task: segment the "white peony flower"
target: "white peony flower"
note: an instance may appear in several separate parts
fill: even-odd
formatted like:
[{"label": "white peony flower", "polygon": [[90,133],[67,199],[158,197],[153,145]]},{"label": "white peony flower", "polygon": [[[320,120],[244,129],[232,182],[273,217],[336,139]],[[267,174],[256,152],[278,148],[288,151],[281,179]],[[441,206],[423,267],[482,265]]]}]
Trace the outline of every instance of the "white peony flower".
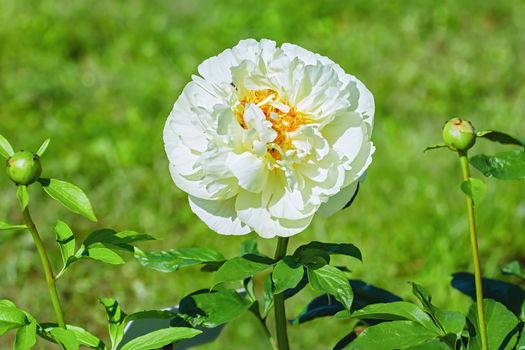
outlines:
[{"label": "white peony flower", "polygon": [[192,209],[211,229],[221,234],[241,235],[254,231],[262,237],[291,236],[304,230],[317,212],[329,215],[341,209],[356,191],[358,181],[370,164],[374,148],[370,138],[373,125],[374,103],[372,94],[358,79],[344,72],[341,67],[329,59],[292,44],[284,44],[280,48],[271,40],[250,40],[241,40],[238,45],[204,61],[198,68],[199,76],[193,76],[175,103],[164,129],[165,149],[169,159],[172,178],[178,187],[189,194],[189,202]]}]

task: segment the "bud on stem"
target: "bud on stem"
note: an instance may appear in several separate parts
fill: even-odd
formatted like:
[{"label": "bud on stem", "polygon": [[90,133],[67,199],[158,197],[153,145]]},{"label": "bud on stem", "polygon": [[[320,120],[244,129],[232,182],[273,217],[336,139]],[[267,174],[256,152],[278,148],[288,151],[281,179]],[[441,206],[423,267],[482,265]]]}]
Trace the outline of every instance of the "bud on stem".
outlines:
[{"label": "bud on stem", "polygon": [[20,151],[13,154],[7,161],[7,173],[10,179],[18,185],[29,185],[38,180],[41,174],[42,170],[39,156],[38,155],[28,151]]},{"label": "bud on stem", "polygon": [[451,150],[456,151],[466,151],[470,149],[475,143],[476,139],[476,132],[472,124],[468,121],[463,120],[459,118],[453,118],[446,122],[443,128],[442,134],[444,142]]}]

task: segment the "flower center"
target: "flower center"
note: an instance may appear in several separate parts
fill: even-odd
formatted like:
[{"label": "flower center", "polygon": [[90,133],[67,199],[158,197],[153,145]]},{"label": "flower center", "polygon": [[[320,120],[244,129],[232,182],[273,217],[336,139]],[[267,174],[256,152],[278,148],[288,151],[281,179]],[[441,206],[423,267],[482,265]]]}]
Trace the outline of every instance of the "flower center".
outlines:
[{"label": "flower center", "polygon": [[281,160],[283,152],[293,147],[291,140],[288,133],[297,130],[300,126],[311,122],[311,120],[301,113],[296,111],[294,107],[290,107],[287,102],[279,97],[278,93],[270,89],[263,90],[250,90],[239,100],[239,104],[234,108],[234,112],[239,123],[242,128],[248,129],[243,117],[246,104],[250,103],[254,104],[262,110],[267,120],[272,123],[272,128],[276,131],[277,135],[275,139],[267,147],[269,153],[275,160]]}]

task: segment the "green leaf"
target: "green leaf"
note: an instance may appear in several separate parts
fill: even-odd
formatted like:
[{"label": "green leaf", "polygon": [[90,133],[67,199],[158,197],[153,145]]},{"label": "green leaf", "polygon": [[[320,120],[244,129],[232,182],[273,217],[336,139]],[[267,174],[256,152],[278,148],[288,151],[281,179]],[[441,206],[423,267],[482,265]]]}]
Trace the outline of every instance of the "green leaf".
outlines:
[{"label": "green leaf", "polygon": [[125,317],[124,323],[129,323],[127,322],[143,319],[152,319],[163,320],[172,319],[177,316],[177,312],[165,310],[145,310],[147,311],[142,311],[130,314]]},{"label": "green leaf", "polygon": [[525,350],[525,327],[523,327],[523,328],[520,335],[519,340],[516,347],[516,350]]},{"label": "green leaf", "polygon": [[440,310],[432,304],[432,298],[430,294],[421,286],[415,283],[411,282],[413,294],[419,299],[422,305],[424,310],[429,314],[436,324],[442,331],[446,333],[445,329],[437,315]]},{"label": "green leaf", "polygon": [[482,180],[474,178],[470,178],[464,181],[461,185],[461,189],[465,194],[471,198],[475,205],[477,205],[481,202],[487,191],[487,186]]},{"label": "green leaf", "polygon": [[445,334],[452,334],[456,335],[456,339],[459,339],[465,327],[466,321],[466,317],[462,313],[454,311],[435,309],[434,314],[436,318],[439,322],[442,327],[443,327]]},{"label": "green leaf", "polygon": [[493,156],[489,156],[481,154],[470,158],[470,163],[487,177],[493,177],[504,180],[520,180],[525,179],[525,151],[516,150],[497,153]]},{"label": "green leaf", "polygon": [[27,227],[26,225],[14,224],[9,224],[2,221],[0,221],[0,231],[5,230],[25,229],[27,229]]},{"label": "green leaf", "polygon": [[73,232],[67,224],[60,220],[58,220],[54,228],[56,235],[56,240],[59,245],[61,255],[63,263],[64,268],[68,266],[69,259],[75,255],[75,249],[76,243]]},{"label": "green leaf", "polygon": [[525,274],[519,262],[515,260],[507,264],[500,267],[501,270],[503,274],[510,275],[517,277],[523,280],[525,280]]},{"label": "green leaf", "polygon": [[246,311],[251,307],[252,302],[240,296],[239,294],[232,290],[209,291],[203,290],[182,299],[179,306],[179,310],[180,316],[195,327],[202,326],[209,328],[213,328],[230,321],[237,317]]},{"label": "green leaf", "polygon": [[[504,305],[517,316],[522,312],[522,303],[525,299],[525,290],[515,284],[493,279],[483,278],[482,282],[483,286],[483,293],[486,298],[496,300]],[[454,273],[451,283],[452,287],[471,297],[474,301],[476,298],[476,289],[475,276],[469,273],[462,272],[458,273]]]},{"label": "green leaf", "polygon": [[250,301],[255,302],[257,299],[254,288],[254,279],[255,278],[251,277],[243,280],[242,283],[244,289],[246,293],[247,298],[251,299],[250,300]]},{"label": "green leaf", "polygon": [[521,141],[514,137],[505,133],[500,132],[496,131],[488,130],[487,131],[483,131],[477,132],[477,137],[481,137],[487,139],[491,141],[498,142],[504,144],[509,144],[521,146],[525,146],[524,145]]},{"label": "green leaf", "polygon": [[432,314],[435,312],[436,308],[432,303],[432,298],[430,294],[421,286],[415,283],[411,282],[410,283],[412,286],[412,291],[415,296],[419,299],[423,306],[426,311],[432,313]]},{"label": "green leaf", "polygon": [[251,238],[246,240],[241,243],[240,251],[240,255],[253,254],[259,254],[257,241],[255,238]]},{"label": "green leaf", "polygon": [[[336,315],[337,319],[349,319],[351,312],[350,310],[346,310],[342,304],[331,296],[325,293],[314,298],[310,301],[307,304],[295,319],[291,320],[292,324],[296,325],[313,320],[317,318]],[[354,301],[351,307],[355,308],[355,303],[356,299],[354,296]]]},{"label": "green leaf", "polygon": [[83,244],[83,245],[87,247],[97,243],[109,244],[120,247],[122,249],[130,252],[134,251],[132,243],[134,243],[152,240],[155,240],[155,238],[147,234],[140,233],[133,231],[124,231],[118,232],[112,229],[101,229],[91,233],[86,239]]},{"label": "green leaf", "polygon": [[436,325],[430,316],[416,305],[408,302],[398,301],[399,302],[371,304],[365,307],[352,313],[351,318],[364,319],[370,319],[391,321],[402,320],[414,321],[424,327],[435,332],[440,333],[440,329]]},{"label": "green leaf", "polygon": [[236,257],[225,262],[215,274],[213,285],[215,286],[218,284],[225,282],[231,282],[243,280],[245,278],[253,276],[255,273],[263,271],[269,268],[273,262],[271,259],[257,255],[251,254],[240,257]]},{"label": "green leaf", "polygon": [[82,256],[84,258],[88,258],[109,264],[116,265],[124,264],[126,262],[122,256],[115,251],[119,247],[99,246],[99,244],[94,244],[87,249],[83,251]]},{"label": "green leaf", "polygon": [[444,144],[437,144],[435,145],[426,147],[424,150],[424,152],[426,152],[430,150],[438,149],[442,148],[446,148],[448,147]]},{"label": "green leaf", "polygon": [[273,287],[272,276],[268,275],[265,279],[264,283],[263,290],[262,302],[260,306],[260,313],[263,318],[266,318],[269,313],[271,310],[274,304],[274,298]]},{"label": "green leaf", "polygon": [[274,293],[278,294],[285,291],[287,289],[296,287],[301,280],[303,276],[304,271],[303,266],[299,264],[290,256],[286,256],[276,264],[273,270],[272,274],[272,278],[274,285]]},{"label": "green leaf", "polygon": [[74,332],[70,330],[59,327],[55,327],[48,331],[52,339],[63,346],[64,350],[77,350],[80,344],[76,337]]},{"label": "green leaf", "polygon": [[341,244],[325,243],[314,241],[297,248],[293,255],[294,259],[304,264],[310,265],[310,267],[319,267],[328,264],[330,261],[330,255],[343,255],[350,256],[362,261],[362,256],[360,250],[355,246],[351,244]]},{"label": "green leaf", "polygon": [[443,342],[439,340],[435,339],[431,339],[418,345],[417,345],[406,348],[403,349],[405,350],[450,350],[450,347]]},{"label": "green leaf", "polygon": [[36,154],[40,157],[44,154],[49,144],[50,140],[49,138],[45,140],[39,148]]},{"label": "green leaf", "polygon": [[11,157],[14,153],[14,151],[11,145],[7,139],[3,136],[0,133],[0,155],[7,159]]},{"label": "green leaf", "polygon": [[364,349],[383,350],[404,349],[408,347],[419,345],[440,335],[432,330],[428,329],[413,321],[408,321],[402,320],[400,321],[384,322],[366,329],[351,343],[344,349],[356,349],[360,350]]},{"label": "green leaf", "polygon": [[0,336],[4,334],[9,330],[25,326],[29,323],[25,313],[21,310],[16,307],[13,303],[7,300],[2,300],[2,303],[0,305]]},{"label": "green leaf", "polygon": [[[132,244],[143,241],[153,240],[156,239],[149,235],[132,231],[127,231],[117,232],[111,229],[103,229],[92,232],[86,239],[79,250],[75,254],[75,259],[85,258],[89,258],[114,265],[126,263],[123,254],[133,255],[137,253],[137,248]],[[69,260],[71,264],[71,257]]]},{"label": "green leaf", "polygon": [[0,307],[11,308],[17,308],[17,306],[11,301],[7,299],[1,299],[0,302]]},{"label": "green leaf", "polygon": [[27,188],[27,186],[23,185],[18,185],[17,188],[16,194],[20,204],[21,209],[24,210],[28,206],[29,200],[29,196]]},{"label": "green leaf", "polygon": [[[502,304],[491,299],[483,299],[484,303],[485,319],[487,328],[488,342],[488,349],[498,349],[503,350],[512,349],[517,340],[518,335],[517,328],[519,321],[515,315]],[[477,305],[474,303],[471,307],[468,316],[468,320],[474,328],[474,334],[471,334],[469,349],[481,349],[480,341],[477,309]]]},{"label": "green leaf", "polygon": [[172,272],[184,267],[211,262],[222,262],[226,260],[222,254],[214,250],[206,248],[182,248],[172,250],[153,252],[148,252],[136,256],[142,266],[148,267],[163,272]]},{"label": "green leaf", "polygon": [[36,341],[36,333],[37,325],[34,320],[28,324],[18,329],[16,335],[15,342],[13,348],[15,350],[26,350],[30,349],[35,345]]},{"label": "green leaf", "polygon": [[44,179],[42,178],[37,181],[39,181],[47,194],[68,209],[73,212],[81,215],[92,221],[96,222],[97,220],[92,208],[90,201],[82,190],[73,184],[63,181],[55,179]]},{"label": "green leaf", "polygon": [[74,334],[79,343],[87,347],[99,350],[105,350],[106,348],[105,344],[97,337],[88,331],[80,327],[75,326],[71,325],[66,325],[67,330]]},{"label": "green leaf", "polygon": [[203,332],[195,329],[183,327],[179,327],[175,328],[169,328],[157,330],[134,339],[124,345],[120,350],[143,350],[158,349],[175,341],[192,338]]},{"label": "green leaf", "polygon": [[108,328],[112,346],[112,349],[116,349],[118,345],[121,341],[124,334],[124,330],[126,314],[121,310],[120,306],[116,300],[111,298],[99,298],[99,301],[105,308],[109,323]]},{"label": "green leaf", "polygon": [[[351,316],[351,311],[359,310],[370,304],[401,301],[401,298],[385,290],[366,283],[360,280],[349,280],[354,296],[351,310],[346,310],[342,304],[331,297],[327,294],[323,294],[311,300],[292,322],[298,324],[310,321],[317,318],[335,315],[336,319],[349,319]],[[346,339],[342,342],[346,344]]]},{"label": "green leaf", "polygon": [[312,269],[308,268],[308,277],[311,287],[315,290],[321,292],[325,292],[334,296],[337,300],[341,302],[347,310],[350,310],[354,297],[352,289],[346,275],[341,271],[335,267],[329,265],[325,265],[317,269]]}]

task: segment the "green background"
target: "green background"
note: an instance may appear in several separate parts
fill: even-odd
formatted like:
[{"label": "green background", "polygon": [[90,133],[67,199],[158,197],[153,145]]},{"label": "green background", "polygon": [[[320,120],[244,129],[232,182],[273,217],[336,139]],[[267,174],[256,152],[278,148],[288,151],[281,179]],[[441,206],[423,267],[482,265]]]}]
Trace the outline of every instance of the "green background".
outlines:
[{"label": "green background", "polygon": [[[172,184],[162,142],[162,128],[175,100],[201,61],[235,45],[242,38],[265,38],[294,43],[333,59],[348,72],[359,77],[376,96],[376,113],[373,139],[378,150],[354,206],[327,220],[316,218],[309,229],[291,239],[292,248],[312,240],[354,243],[363,250],[364,264],[342,259],[335,262],[348,265],[354,276],[407,298],[410,294],[409,280],[417,282],[432,291],[435,304],[465,311],[470,301],[449,287],[451,272],[472,270],[459,166],[454,153],[443,150],[422,153],[425,147],[439,142],[442,123],[456,115],[471,120],[478,129],[494,129],[525,136],[525,3],[517,1],[305,1],[206,1],[29,1],[1,0],[0,5],[0,132],[17,148],[35,150],[47,136],[53,140],[43,159],[44,176],[72,181],[87,191],[100,221],[94,225],[45,198],[37,186],[30,187],[33,214],[57,267],[60,259],[51,227],[59,216],[71,225],[80,240],[96,228],[132,229],[154,235],[163,241],[142,245],[143,249],[157,250],[178,247],[205,246],[219,249],[227,256],[235,256],[242,238],[215,235],[191,213],[185,195]],[[211,284],[211,276],[192,268],[169,275],[140,268],[136,262],[116,267],[85,261],[75,264],[58,283],[68,322],[82,325],[106,339],[104,312],[95,297],[114,296],[128,312],[174,305],[185,294]],[[514,259],[525,260],[525,184],[490,180],[487,198],[478,208],[481,255],[486,276],[500,277],[498,265]],[[10,298],[42,321],[54,320],[40,266],[30,236],[26,232],[4,233],[0,237],[0,298]],[[329,349],[348,329],[344,321],[320,319],[304,325],[289,327],[291,345],[297,349]],[[201,349],[265,349],[270,348],[254,318],[248,314],[230,323],[217,342]],[[14,187],[5,176],[0,176],[0,219],[12,222],[20,221]],[[314,293],[307,289],[287,305],[289,316],[295,316]],[[509,148],[480,141],[473,152],[493,152]],[[259,239],[261,249],[270,255],[276,242]],[[1,348],[10,346],[11,336],[0,338]],[[39,341],[37,349],[45,349],[44,342]]]}]

